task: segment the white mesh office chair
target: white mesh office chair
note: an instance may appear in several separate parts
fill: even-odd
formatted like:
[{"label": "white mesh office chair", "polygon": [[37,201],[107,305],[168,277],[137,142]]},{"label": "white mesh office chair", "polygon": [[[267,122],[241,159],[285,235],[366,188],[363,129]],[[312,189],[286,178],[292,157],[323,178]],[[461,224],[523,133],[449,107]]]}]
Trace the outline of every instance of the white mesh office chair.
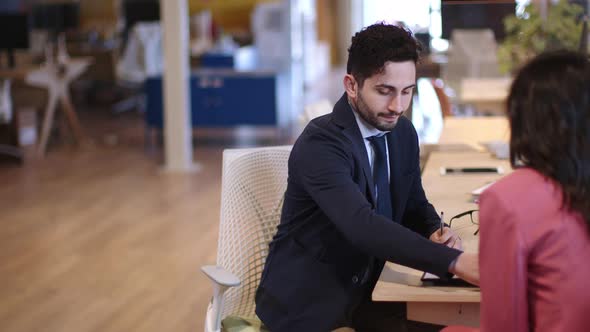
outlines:
[{"label": "white mesh office chair", "polygon": [[[234,331],[257,331],[260,327],[260,323],[257,319],[254,312],[255,307],[254,298],[268,251],[268,245],[275,233],[278,224],[287,183],[287,163],[291,148],[290,146],[224,150],[222,179],[220,223],[216,266],[203,266],[202,270],[213,282],[214,294],[207,311],[205,323],[205,332]],[[229,327],[237,324],[241,327]]]}]

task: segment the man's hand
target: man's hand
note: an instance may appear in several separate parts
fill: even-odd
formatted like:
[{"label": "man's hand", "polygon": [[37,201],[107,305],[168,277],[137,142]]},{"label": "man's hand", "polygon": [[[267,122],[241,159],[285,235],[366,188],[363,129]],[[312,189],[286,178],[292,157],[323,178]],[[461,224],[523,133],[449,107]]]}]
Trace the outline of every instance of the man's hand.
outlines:
[{"label": "man's hand", "polygon": [[464,252],[458,256],[456,260],[453,262],[449,268],[449,272],[455,274],[460,278],[470,283],[475,285],[479,285],[479,276],[478,255],[474,253],[466,253]]},{"label": "man's hand", "polygon": [[452,230],[448,227],[444,227],[442,235],[441,235],[439,230],[437,230],[430,235],[429,239],[434,242],[447,245],[449,247],[458,249],[462,251],[462,242],[460,237]]}]

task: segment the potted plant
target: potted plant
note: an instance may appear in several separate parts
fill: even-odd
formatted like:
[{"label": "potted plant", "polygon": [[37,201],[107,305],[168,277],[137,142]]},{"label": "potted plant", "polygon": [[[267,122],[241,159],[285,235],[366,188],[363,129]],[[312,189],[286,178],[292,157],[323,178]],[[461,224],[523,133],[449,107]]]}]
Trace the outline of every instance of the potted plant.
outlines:
[{"label": "potted plant", "polygon": [[498,58],[500,70],[506,73],[513,72],[532,57],[546,50],[565,49],[579,49],[582,31],[583,8],[576,4],[572,4],[565,0],[560,0],[548,9],[547,17],[543,18],[537,8],[531,4],[527,5],[522,13],[508,17],[504,21],[506,36],[503,42],[498,46]]}]

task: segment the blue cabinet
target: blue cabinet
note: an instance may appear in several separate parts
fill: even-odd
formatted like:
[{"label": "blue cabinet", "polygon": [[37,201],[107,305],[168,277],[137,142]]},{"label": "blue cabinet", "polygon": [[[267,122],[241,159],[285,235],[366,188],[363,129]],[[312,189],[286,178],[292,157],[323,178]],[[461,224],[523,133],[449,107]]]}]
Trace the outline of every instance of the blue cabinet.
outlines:
[{"label": "blue cabinet", "polygon": [[234,58],[233,54],[213,53],[204,53],[200,58],[200,66],[204,68],[229,68],[234,69]]},{"label": "blue cabinet", "polygon": [[[230,71],[201,71],[192,73],[190,80],[191,104],[191,119],[193,127],[226,127],[243,125],[278,126],[277,105],[277,82],[276,75],[269,73],[246,73]],[[162,129],[163,125],[163,109],[162,80],[159,76],[147,79],[145,86],[147,100],[145,117],[149,127]]]}]

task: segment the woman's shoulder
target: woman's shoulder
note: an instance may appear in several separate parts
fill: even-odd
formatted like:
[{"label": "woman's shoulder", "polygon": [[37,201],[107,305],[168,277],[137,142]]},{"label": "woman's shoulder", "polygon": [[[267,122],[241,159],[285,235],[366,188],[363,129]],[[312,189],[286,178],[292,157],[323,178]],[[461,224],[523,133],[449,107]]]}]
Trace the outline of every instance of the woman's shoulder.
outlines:
[{"label": "woman's shoulder", "polygon": [[537,171],[531,168],[520,168],[505,176],[492,185],[485,191],[496,192],[500,192],[509,195],[519,195],[525,193],[535,192],[539,189],[545,188],[548,189],[553,189],[553,185],[551,181]]},{"label": "woman's shoulder", "polygon": [[523,207],[532,207],[545,204],[545,208],[557,208],[561,201],[561,190],[556,186],[554,182],[537,171],[530,168],[520,168],[502,178],[484,191],[481,198],[481,202],[492,201],[499,205],[510,206],[517,205]]},{"label": "woman's shoulder", "polygon": [[492,207],[498,214],[501,211],[509,212],[522,222],[529,220],[534,223],[538,222],[538,218],[554,214],[561,209],[562,197],[562,192],[555,182],[546,177],[542,174],[535,170],[530,168],[520,168],[499,180],[482,194],[480,205],[485,204]]}]

